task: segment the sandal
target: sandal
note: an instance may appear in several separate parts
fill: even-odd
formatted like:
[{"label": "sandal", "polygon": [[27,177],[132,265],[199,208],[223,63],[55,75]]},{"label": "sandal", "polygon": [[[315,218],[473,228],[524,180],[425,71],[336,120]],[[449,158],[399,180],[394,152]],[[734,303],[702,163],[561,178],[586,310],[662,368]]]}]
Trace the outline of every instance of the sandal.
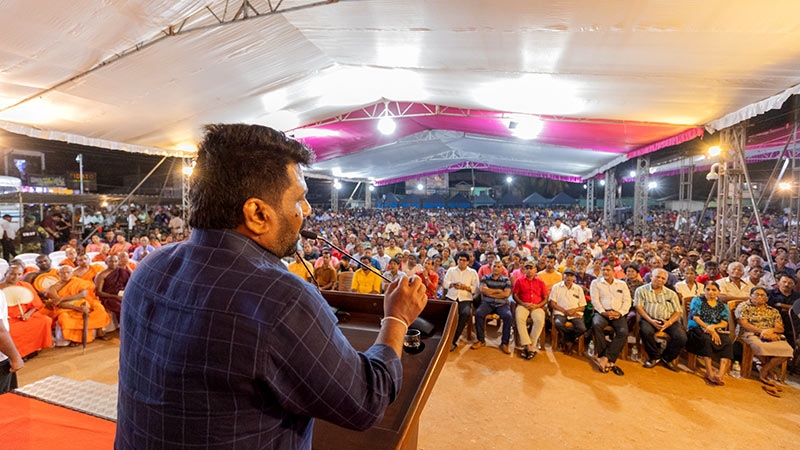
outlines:
[{"label": "sandal", "polygon": [[530,360],[534,358],[537,354],[539,352],[535,351],[532,352],[528,350],[524,358],[526,360]]},{"label": "sandal", "polygon": [[523,348],[523,349],[519,351],[519,354],[520,358],[528,360],[529,351],[525,348]]},{"label": "sandal", "polygon": [[590,360],[598,369],[601,373],[608,373],[609,369],[606,367],[602,366],[597,358],[590,358]]},{"label": "sandal", "polygon": [[614,365],[615,366],[611,366],[610,370],[616,375],[618,376],[622,376],[624,375],[624,371],[620,368],[618,366]]},{"label": "sandal", "polygon": [[707,377],[704,377],[704,380],[707,385],[710,386],[714,387],[719,386],[715,380],[711,378]]},{"label": "sandal", "polygon": [[780,398],[781,396],[779,391],[773,387],[765,385],[761,388],[769,395],[775,397]]},{"label": "sandal", "polygon": [[782,388],[775,382],[771,380],[767,379],[760,379],[760,380],[764,385],[776,390],[776,391],[781,392],[782,392]]}]

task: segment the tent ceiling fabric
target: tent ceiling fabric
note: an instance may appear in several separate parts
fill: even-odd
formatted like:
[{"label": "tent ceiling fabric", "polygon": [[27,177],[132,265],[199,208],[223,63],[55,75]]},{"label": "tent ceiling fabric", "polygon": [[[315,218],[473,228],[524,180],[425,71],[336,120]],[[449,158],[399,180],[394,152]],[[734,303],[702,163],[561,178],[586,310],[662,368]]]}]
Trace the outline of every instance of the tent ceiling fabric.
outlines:
[{"label": "tent ceiling fabric", "polygon": [[[52,136],[81,136],[131,151],[187,149],[199,140],[203,124],[213,122],[259,123],[288,131],[388,99],[487,110],[581,118],[673,124],[674,133],[629,134],[628,124],[619,124],[626,139],[598,143],[595,134],[577,139],[569,129],[527,144],[512,166],[568,176],[581,176],[623,154],[721,118],[800,84],[800,30],[789,18],[800,14],[798,1],[778,0],[767,4],[742,0],[691,2],[672,0],[625,1],[557,0],[550,2],[515,0],[500,2],[426,0],[343,1],[216,26],[218,19],[231,20],[242,1],[124,0],[53,2],[42,0],[0,0],[0,110],[60,83],[140,43],[151,42],[170,26],[209,27],[169,36],[16,107],[0,112],[0,120],[56,132]],[[453,143],[419,143],[415,156],[393,167],[382,166],[384,177],[400,177],[411,172],[439,170],[469,158],[426,164],[422,158],[451,150],[487,154],[497,152],[496,166],[505,166],[522,145],[504,142],[481,146],[476,139],[460,138]],[[434,118],[414,119],[400,137],[431,130],[468,131],[490,137],[500,134],[466,128],[473,125]],[[351,158],[350,152],[397,141],[378,139],[370,132],[374,144],[347,141],[347,148],[321,148],[320,166],[335,158]],[[548,146],[572,147],[575,158],[556,167],[541,156]],[[285,0],[279,9],[308,6],[314,0]],[[249,0],[255,11],[270,11],[267,0]],[[340,160],[361,164],[368,158]]]}]

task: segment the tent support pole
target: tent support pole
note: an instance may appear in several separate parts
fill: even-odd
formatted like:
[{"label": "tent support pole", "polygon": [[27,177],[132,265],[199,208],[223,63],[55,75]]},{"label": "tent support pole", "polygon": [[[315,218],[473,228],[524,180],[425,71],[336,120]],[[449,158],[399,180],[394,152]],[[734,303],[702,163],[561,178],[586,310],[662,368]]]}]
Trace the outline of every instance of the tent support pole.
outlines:
[{"label": "tent support pole", "polygon": [[[126,196],[116,207],[110,215],[115,216],[121,207],[122,205],[126,204],[129,199],[149,178],[164,162],[168,158],[165,155],[145,176]],[[82,240],[81,245],[83,245],[90,240],[92,236],[96,233],[99,228],[100,227],[96,227]]]}]

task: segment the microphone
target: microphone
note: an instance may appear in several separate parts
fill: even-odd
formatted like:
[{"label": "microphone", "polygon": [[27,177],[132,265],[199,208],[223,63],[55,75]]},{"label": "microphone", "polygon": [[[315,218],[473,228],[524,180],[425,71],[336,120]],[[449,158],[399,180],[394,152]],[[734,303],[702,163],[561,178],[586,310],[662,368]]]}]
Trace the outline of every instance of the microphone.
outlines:
[{"label": "microphone", "polygon": [[307,239],[317,239],[322,240],[341,253],[349,257],[359,265],[367,270],[371,271],[379,276],[388,283],[392,282],[380,273],[380,272],[356,259],[351,255],[347,252],[333,244],[325,238],[312,231],[306,230],[301,230],[300,233],[301,236]]},{"label": "microphone", "polygon": [[309,274],[317,288],[319,289],[319,285],[314,275],[309,269],[304,258],[300,256],[299,252],[295,252],[296,257],[300,260],[308,274]]}]

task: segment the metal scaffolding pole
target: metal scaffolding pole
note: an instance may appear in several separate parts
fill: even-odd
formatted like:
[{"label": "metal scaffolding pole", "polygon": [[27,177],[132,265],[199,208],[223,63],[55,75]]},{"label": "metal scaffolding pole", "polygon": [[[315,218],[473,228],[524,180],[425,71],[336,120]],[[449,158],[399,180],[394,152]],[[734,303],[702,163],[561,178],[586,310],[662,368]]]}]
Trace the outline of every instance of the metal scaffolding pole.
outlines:
[{"label": "metal scaffolding pole", "polygon": [[616,183],[615,174],[613,169],[609,169],[606,173],[605,179],[604,202],[604,207],[603,222],[606,227],[611,227],[615,222],[616,187]]},{"label": "metal scaffolding pole", "polygon": [[338,212],[338,196],[339,190],[336,186],[337,181],[334,181],[331,185],[331,210],[334,212]]},{"label": "metal scaffolding pole", "polygon": [[586,185],[587,187],[587,214],[589,214],[593,211],[595,202],[595,180],[596,179],[592,178],[587,181]]},{"label": "metal scaffolding pole", "polygon": [[181,181],[181,217],[184,223],[184,227],[188,229],[188,212],[190,208],[189,194],[190,180],[193,170],[193,163],[191,158],[182,158],[182,168],[181,172],[182,176]]},{"label": "metal scaffolding pole", "polygon": [[720,144],[722,151],[720,155],[715,236],[715,254],[719,261],[728,258],[737,259],[741,251],[741,242],[744,231],[743,222],[743,192],[745,179],[744,174],[745,168],[743,164],[746,139],[746,126],[744,122],[721,131]]},{"label": "metal scaffolding pole", "polygon": [[683,226],[679,227],[679,232],[683,233],[687,233],[690,225],[690,220],[692,196],[692,189],[694,169],[694,160],[689,156],[688,158],[682,158],[680,164],[679,187],[679,217],[685,221]]},{"label": "metal scaffolding pole", "polygon": [[372,192],[374,188],[371,184],[366,186],[365,187],[365,209],[371,209],[372,207]]},{"label": "metal scaffolding pole", "polygon": [[647,216],[648,196],[649,170],[650,161],[649,156],[639,156],[636,161],[635,187],[634,198],[634,235],[642,235],[645,230]]},{"label": "metal scaffolding pole", "polygon": [[792,175],[789,205],[789,222],[788,237],[795,246],[800,242],[800,237],[798,234],[800,231],[800,167],[797,163],[797,145],[795,138],[791,159],[791,171]]}]

